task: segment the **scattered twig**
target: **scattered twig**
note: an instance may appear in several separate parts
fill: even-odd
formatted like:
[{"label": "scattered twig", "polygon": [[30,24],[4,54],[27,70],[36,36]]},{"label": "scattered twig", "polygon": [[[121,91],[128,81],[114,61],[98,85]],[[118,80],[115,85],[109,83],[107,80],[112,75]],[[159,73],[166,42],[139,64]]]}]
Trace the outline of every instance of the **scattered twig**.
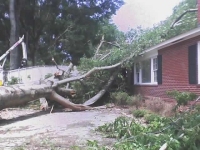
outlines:
[{"label": "scattered twig", "polygon": [[54,106],[53,104],[50,111],[50,115],[52,113]]},{"label": "scattered twig", "polygon": [[99,59],[102,60],[103,60],[111,54],[111,51],[105,55],[101,58]]},{"label": "scattered twig", "polygon": [[63,72],[64,72],[66,71],[58,67],[58,65],[54,58],[52,56],[52,63],[53,61],[57,69]]},{"label": "scattered twig", "polygon": [[118,48],[120,48],[120,45],[119,44],[115,44],[111,42],[103,41],[103,43],[105,43],[109,44]]}]

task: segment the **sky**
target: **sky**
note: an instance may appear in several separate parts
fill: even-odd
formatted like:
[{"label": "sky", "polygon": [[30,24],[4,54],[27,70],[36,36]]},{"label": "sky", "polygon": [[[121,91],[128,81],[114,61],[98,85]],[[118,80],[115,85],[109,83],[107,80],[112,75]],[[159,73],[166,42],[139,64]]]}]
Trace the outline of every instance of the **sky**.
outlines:
[{"label": "sky", "polygon": [[124,31],[125,32],[131,29],[132,28],[136,28],[137,26],[141,26],[144,28],[148,27],[152,27],[154,24],[158,23],[163,20],[164,20],[171,15],[174,7],[175,6],[180,2],[183,0],[124,0],[125,4],[117,11],[116,15],[114,15],[112,19],[113,21],[117,26],[120,31]]}]

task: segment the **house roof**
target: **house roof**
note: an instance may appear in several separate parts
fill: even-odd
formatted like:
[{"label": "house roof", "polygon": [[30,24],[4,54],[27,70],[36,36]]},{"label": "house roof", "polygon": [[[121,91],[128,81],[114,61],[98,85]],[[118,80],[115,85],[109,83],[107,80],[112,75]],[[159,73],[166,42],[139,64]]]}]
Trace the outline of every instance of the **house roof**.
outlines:
[{"label": "house roof", "polygon": [[146,53],[159,50],[166,47],[170,46],[183,41],[187,40],[200,35],[200,27],[199,27],[197,28],[196,28],[187,32],[172,38],[161,43],[149,48],[150,49],[146,49],[143,53]]}]

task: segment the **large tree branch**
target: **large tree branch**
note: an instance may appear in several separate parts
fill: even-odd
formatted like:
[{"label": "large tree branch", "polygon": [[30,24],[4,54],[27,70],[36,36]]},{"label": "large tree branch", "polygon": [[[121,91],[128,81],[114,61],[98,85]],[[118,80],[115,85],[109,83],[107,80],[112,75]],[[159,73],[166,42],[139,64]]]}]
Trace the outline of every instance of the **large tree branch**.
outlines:
[{"label": "large tree branch", "polygon": [[88,106],[89,106],[93,104],[99,100],[106,92],[113,82],[118,72],[115,72],[110,78],[108,82],[101,91],[100,91],[93,97],[86,101],[83,105]]},{"label": "large tree branch", "polygon": [[99,51],[103,43],[106,43],[110,45],[114,46],[118,48],[119,48],[121,47],[117,44],[115,44],[111,42],[104,41],[104,35],[103,35],[99,45],[98,45],[97,49],[93,58],[96,59],[97,59],[98,54],[99,56]]},{"label": "large tree branch", "polygon": [[71,78],[64,79],[55,83],[53,86],[54,87],[58,87],[56,86],[60,85],[74,81],[80,80],[89,76],[93,73],[97,71],[104,70],[109,70],[117,67],[121,65],[121,63],[117,63],[117,64],[109,66],[99,67],[95,67],[83,75],[75,77],[71,77]]},{"label": "large tree branch", "polygon": [[69,108],[73,110],[80,111],[91,109],[91,107],[86,106],[79,104],[75,104],[66,99],[58,94],[57,94],[54,90],[48,98],[50,98],[52,100],[56,101],[62,105],[63,106],[67,108]]},{"label": "large tree branch", "polygon": [[60,85],[75,81],[80,80],[89,76],[93,73],[97,71],[106,70],[108,70],[116,68],[120,66],[127,61],[134,57],[137,53],[138,52],[134,52],[128,57],[127,57],[120,62],[113,65],[100,67],[94,67],[94,68],[90,70],[86,73],[83,75],[75,77],[71,77],[71,78],[64,79],[55,83],[54,83],[53,87],[56,87]]},{"label": "large tree branch", "polygon": [[187,10],[180,15],[175,21],[171,24],[170,29],[173,29],[175,24],[185,15],[188,13],[197,11],[199,9],[189,9]]}]

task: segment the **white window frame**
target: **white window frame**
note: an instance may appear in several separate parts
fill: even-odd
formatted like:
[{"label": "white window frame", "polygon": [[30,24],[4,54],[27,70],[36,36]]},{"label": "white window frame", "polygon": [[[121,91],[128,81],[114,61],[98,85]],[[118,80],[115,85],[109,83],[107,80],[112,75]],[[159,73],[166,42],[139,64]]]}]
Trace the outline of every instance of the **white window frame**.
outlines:
[{"label": "white window frame", "polygon": [[[134,84],[137,85],[157,85],[158,84],[157,81],[154,81],[154,71],[156,71],[158,70],[158,59],[157,62],[157,66],[156,70],[153,69],[153,60],[158,58],[156,57],[158,56],[155,56],[145,59],[142,60],[134,63]],[[149,83],[142,83],[142,65],[141,67],[142,61],[146,60],[150,59],[151,59],[151,82]],[[136,64],[139,64],[140,68],[139,75],[139,82],[137,82],[136,69]]]},{"label": "white window frame", "polygon": [[[151,76],[151,80],[153,83],[157,83],[157,77],[158,65],[158,61],[157,57],[153,57],[155,58],[151,58],[151,69],[152,75]],[[156,68],[154,68],[154,64],[153,60],[156,59]],[[155,78],[154,72],[156,72],[156,81],[154,80]]]}]

